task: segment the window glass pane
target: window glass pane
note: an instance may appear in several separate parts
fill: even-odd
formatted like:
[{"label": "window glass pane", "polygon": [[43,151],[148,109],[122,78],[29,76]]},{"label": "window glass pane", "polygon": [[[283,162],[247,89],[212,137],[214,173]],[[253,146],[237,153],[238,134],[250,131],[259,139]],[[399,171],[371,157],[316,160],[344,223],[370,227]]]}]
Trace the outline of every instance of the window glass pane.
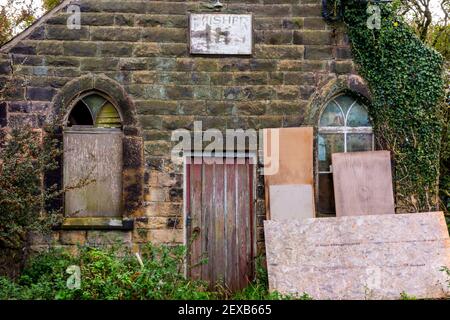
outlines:
[{"label": "window glass pane", "polygon": [[344,152],[344,134],[320,134],[318,138],[318,149],[319,167],[319,171],[330,171],[331,157],[332,153]]},{"label": "window glass pane", "polygon": [[74,107],[69,115],[68,124],[69,127],[74,126],[93,126],[93,120],[91,114],[91,113],[86,105],[81,101],[79,101]]},{"label": "window glass pane", "polygon": [[101,109],[104,104],[105,104],[106,101],[107,100],[102,97],[96,94],[93,94],[83,98],[83,102],[88,106],[94,116],[94,118],[96,118],[98,113]]},{"label": "window glass pane", "polygon": [[319,213],[324,214],[335,214],[335,202],[334,198],[333,179],[331,173],[323,173],[319,175],[319,186],[318,205],[318,209]]},{"label": "window glass pane", "polygon": [[365,107],[361,106],[360,104],[356,103],[352,108],[347,119],[347,126],[352,127],[368,127],[370,126],[370,122],[368,113]]},{"label": "window glass pane", "polygon": [[350,152],[367,151],[371,151],[373,148],[373,138],[372,140],[373,135],[371,134],[348,134],[347,137],[347,151]]},{"label": "window glass pane", "polygon": [[116,109],[111,103],[107,102],[103,107],[99,113],[97,117],[96,124],[97,127],[110,128],[117,128],[121,127],[121,120],[119,115]]},{"label": "window glass pane", "polygon": [[340,97],[335,98],[336,101],[342,109],[345,115],[347,115],[347,113],[352,104],[355,102],[355,99],[349,96],[344,95],[338,96]]},{"label": "window glass pane", "polygon": [[320,121],[320,126],[344,126],[344,117],[342,113],[336,103],[332,101],[328,105],[322,114]]}]

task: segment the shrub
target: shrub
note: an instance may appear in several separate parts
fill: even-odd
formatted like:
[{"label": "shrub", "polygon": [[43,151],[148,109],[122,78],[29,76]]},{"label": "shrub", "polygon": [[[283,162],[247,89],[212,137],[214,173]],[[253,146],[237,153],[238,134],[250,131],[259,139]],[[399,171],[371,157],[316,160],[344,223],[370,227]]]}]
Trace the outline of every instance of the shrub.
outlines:
[{"label": "shrub", "polygon": [[[81,300],[93,299],[98,300],[106,300],[189,299],[205,299],[214,298],[213,294],[206,290],[206,284],[200,281],[191,281],[184,278],[181,268],[184,257],[184,247],[178,247],[172,248],[165,246],[156,247],[149,244],[143,251],[142,259],[143,265],[141,266],[136,257],[117,248],[105,249],[82,247],[77,258],[61,250],[55,249],[32,258],[17,281],[13,282],[5,278],[0,279],[0,299],[48,299]],[[69,276],[66,272],[67,268],[72,265],[79,266],[81,271],[81,287],[77,289],[69,289],[66,284]]]},{"label": "shrub", "polygon": [[[258,300],[293,299],[295,297],[285,296],[278,293],[268,293],[267,273],[263,265],[263,258],[258,258],[257,276],[255,281],[242,291],[232,295],[221,290],[209,291],[206,282],[186,279],[183,272],[186,253],[185,247],[154,246],[149,244],[142,249],[142,266],[136,256],[132,255],[128,250],[118,246],[107,249],[80,247],[77,257],[59,249],[52,249],[48,252],[42,253],[30,259],[20,277],[15,281],[5,278],[0,278],[0,299],[40,299],[51,300],[55,299],[66,300],[192,300],[217,299]],[[66,271],[68,267],[74,265],[79,266],[81,273],[81,285],[79,289],[68,289],[67,280],[70,276]],[[299,299],[312,299],[306,294]]]},{"label": "shrub", "polygon": [[44,205],[62,193],[54,186],[43,187],[43,173],[57,168],[57,158],[60,153],[56,142],[51,139],[43,138],[40,132],[35,131],[27,127],[14,129],[7,135],[1,139],[0,154],[0,274],[5,273],[12,274],[4,271],[15,270],[18,264],[23,264],[27,238],[31,231],[43,232],[51,229],[49,226],[59,221],[59,210],[48,210],[44,213]]}]

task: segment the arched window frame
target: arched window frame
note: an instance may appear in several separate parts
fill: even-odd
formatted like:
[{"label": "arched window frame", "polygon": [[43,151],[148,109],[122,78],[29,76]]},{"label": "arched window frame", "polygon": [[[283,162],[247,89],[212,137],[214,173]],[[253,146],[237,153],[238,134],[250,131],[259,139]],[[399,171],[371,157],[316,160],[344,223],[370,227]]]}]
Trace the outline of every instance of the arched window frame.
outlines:
[{"label": "arched window frame", "polygon": [[[319,138],[325,134],[343,134],[344,139],[342,152],[348,152],[348,134],[371,134],[371,151],[375,150],[375,141],[374,132],[372,124],[372,120],[368,114],[370,126],[362,126],[354,127],[348,126],[348,118],[355,105],[358,104],[368,112],[368,107],[359,99],[353,95],[346,92],[340,92],[324,103],[320,111],[317,122],[318,133],[317,140],[316,163],[317,172],[316,181],[317,206],[319,215],[328,215],[325,213],[320,213],[320,190],[321,192],[320,179],[320,175],[332,175],[333,171],[331,163],[329,169],[330,170],[321,170],[320,167],[319,151],[320,153]],[[328,107],[333,101],[338,107],[343,117],[344,125],[342,126],[322,126],[321,121],[324,113]],[[342,96],[346,96],[354,100],[346,112],[337,99]]]},{"label": "arched window frame", "polygon": [[[96,95],[100,96],[105,99],[105,101],[102,106],[102,108],[105,104],[109,103],[113,105],[119,115],[121,123],[122,124],[120,128],[122,129],[124,121],[124,117],[121,110],[111,98],[106,94],[100,91],[95,90],[91,90],[81,94],[74,99],[73,99],[68,108],[63,121],[65,127],[69,126],[68,125],[69,118],[73,110],[80,101],[85,104],[90,113],[95,127],[96,119],[92,113],[91,108],[84,103],[84,99],[92,95]],[[102,127],[98,129],[103,129]]]}]

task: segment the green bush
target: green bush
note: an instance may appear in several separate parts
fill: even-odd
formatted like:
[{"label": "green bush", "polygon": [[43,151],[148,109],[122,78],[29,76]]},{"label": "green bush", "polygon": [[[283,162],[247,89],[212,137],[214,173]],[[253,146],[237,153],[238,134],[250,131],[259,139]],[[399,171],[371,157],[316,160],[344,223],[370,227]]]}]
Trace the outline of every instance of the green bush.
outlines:
[{"label": "green bush", "polygon": [[30,233],[35,231],[43,233],[50,230],[50,226],[60,221],[60,213],[59,208],[44,211],[46,204],[58,198],[61,194],[56,185],[43,185],[43,174],[56,169],[58,165],[57,159],[61,152],[57,145],[57,141],[44,137],[38,132],[29,127],[21,127],[12,129],[7,135],[0,138],[0,256],[0,274],[6,274],[11,276],[22,267],[26,257],[26,251]]},{"label": "green bush", "polygon": [[[258,259],[257,276],[255,281],[242,291],[232,295],[223,290],[209,291],[206,282],[186,279],[183,272],[186,253],[185,247],[154,246],[149,244],[142,251],[141,255],[142,265],[138,261],[137,257],[128,252],[128,250],[118,246],[108,249],[80,247],[77,257],[59,249],[52,249],[48,252],[41,253],[30,259],[25,269],[17,280],[13,281],[5,277],[0,278],[0,300],[19,300],[26,299],[37,300],[174,300],[234,299],[239,300],[260,300],[293,299],[275,292],[269,294],[267,276],[262,257]],[[66,282],[70,276],[66,271],[68,267],[73,265],[79,266],[81,273],[81,287],[77,289],[69,289]],[[299,299],[312,299],[306,294]]]},{"label": "green bush", "polygon": [[[205,283],[198,281],[191,281],[183,278],[182,267],[185,255],[183,246],[172,248],[165,246],[156,247],[149,245],[142,251],[142,267],[136,257],[119,248],[103,249],[83,247],[77,257],[60,250],[55,249],[32,258],[17,281],[13,282],[5,278],[0,279],[0,299],[56,299],[83,300],[91,299],[102,300],[185,299],[207,299],[214,298],[213,294],[207,291]],[[70,265],[79,266],[81,271],[81,287],[77,289],[69,289],[66,283],[70,275],[66,271]]]}]

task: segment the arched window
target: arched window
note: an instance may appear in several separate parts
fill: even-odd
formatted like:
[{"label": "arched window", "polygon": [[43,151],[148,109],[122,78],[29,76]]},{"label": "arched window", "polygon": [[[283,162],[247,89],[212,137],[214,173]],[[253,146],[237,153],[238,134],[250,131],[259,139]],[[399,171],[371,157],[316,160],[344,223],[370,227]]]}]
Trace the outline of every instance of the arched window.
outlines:
[{"label": "arched window", "polygon": [[87,221],[91,221],[91,218],[104,219],[107,223],[112,218],[120,218],[122,214],[122,204],[123,142],[122,121],[118,110],[107,96],[97,92],[91,92],[81,96],[71,104],[70,112],[67,116],[64,131],[64,166],[63,177],[65,190],[64,207],[66,219],[74,218],[78,219],[83,218]]},{"label": "arched window", "polygon": [[90,93],[77,101],[73,107],[68,118],[68,122],[67,123],[68,127],[79,126],[94,126],[98,128],[120,128],[122,124],[120,116],[117,110],[111,102],[105,97],[97,93]]},{"label": "arched window", "polygon": [[347,95],[339,95],[328,102],[325,106],[319,118],[318,137],[318,210],[320,214],[335,214],[334,196],[332,170],[331,156],[333,153],[346,152],[369,151],[374,150],[374,139],[373,130],[367,108],[362,104],[352,97]]}]

